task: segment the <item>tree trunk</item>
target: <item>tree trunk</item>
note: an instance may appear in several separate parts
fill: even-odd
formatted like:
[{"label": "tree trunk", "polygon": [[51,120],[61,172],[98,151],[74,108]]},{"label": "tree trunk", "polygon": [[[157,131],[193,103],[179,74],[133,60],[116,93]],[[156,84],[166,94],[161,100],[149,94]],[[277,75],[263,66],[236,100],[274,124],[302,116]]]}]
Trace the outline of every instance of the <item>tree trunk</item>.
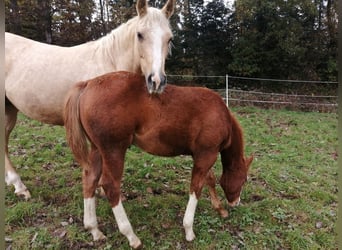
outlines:
[{"label": "tree trunk", "polygon": [[42,0],[38,0],[38,6],[37,6],[39,13],[39,17],[41,26],[41,30],[45,37],[45,42],[49,44],[53,43],[52,42],[52,13],[50,3],[50,1]]},{"label": "tree trunk", "polygon": [[10,8],[12,11],[12,12],[10,16],[10,20],[12,20],[8,23],[11,23],[10,28],[10,32],[21,35],[21,19],[19,13],[19,9],[18,5],[17,0],[11,0],[10,3]]}]

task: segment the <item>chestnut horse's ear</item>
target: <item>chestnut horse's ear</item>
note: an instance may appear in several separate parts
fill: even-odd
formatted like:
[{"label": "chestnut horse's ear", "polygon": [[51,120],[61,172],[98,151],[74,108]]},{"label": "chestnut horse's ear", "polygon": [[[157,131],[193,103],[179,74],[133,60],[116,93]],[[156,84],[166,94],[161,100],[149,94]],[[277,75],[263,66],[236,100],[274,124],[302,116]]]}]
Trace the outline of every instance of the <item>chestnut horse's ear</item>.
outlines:
[{"label": "chestnut horse's ear", "polygon": [[248,170],[250,166],[250,165],[252,162],[254,158],[254,157],[253,153],[249,158],[245,159],[246,164],[247,168]]},{"label": "chestnut horse's ear", "polygon": [[174,12],[175,4],[175,0],[168,0],[168,1],[164,6],[162,9],[162,11],[168,19],[171,17]]},{"label": "chestnut horse's ear", "polygon": [[136,6],[137,14],[138,12],[139,17],[144,17],[142,16],[146,15],[148,6],[147,1],[148,0],[138,0]]}]

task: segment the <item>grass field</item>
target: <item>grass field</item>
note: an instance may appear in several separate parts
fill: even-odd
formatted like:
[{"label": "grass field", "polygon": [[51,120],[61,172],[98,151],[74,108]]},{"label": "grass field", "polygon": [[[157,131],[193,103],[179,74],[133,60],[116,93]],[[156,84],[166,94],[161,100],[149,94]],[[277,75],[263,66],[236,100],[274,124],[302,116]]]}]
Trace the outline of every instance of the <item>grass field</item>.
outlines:
[{"label": "grass field", "polygon": [[[182,222],[188,198],[188,190],[192,164],[191,158],[187,157],[165,158],[148,155],[133,146],[127,154],[123,185],[125,200],[123,204],[134,229],[143,242],[145,249],[320,249],[337,249],[337,233],[335,229],[337,218],[337,114],[296,112],[250,108],[234,108],[233,110],[244,129],[247,155],[254,153],[256,158],[251,167],[248,180],[242,194],[242,205],[229,210],[229,218],[222,219],[211,207],[207,190],[204,190],[196,212],[194,227],[196,238],[193,242],[186,242]],[[11,138],[10,145],[11,156],[23,180],[32,193],[32,200],[24,201],[14,195],[12,187],[7,187],[5,199],[6,224],[5,228],[6,246],[12,249],[129,249],[128,242],[118,231],[110,206],[106,200],[98,199],[97,213],[100,228],[107,236],[107,240],[94,243],[90,234],[83,227],[83,202],[81,186],[81,170],[74,160],[65,142],[65,133],[62,127],[44,125],[21,116]],[[218,160],[215,166],[215,173],[219,176],[221,168]],[[219,194],[223,199],[223,192],[219,188]]]}]

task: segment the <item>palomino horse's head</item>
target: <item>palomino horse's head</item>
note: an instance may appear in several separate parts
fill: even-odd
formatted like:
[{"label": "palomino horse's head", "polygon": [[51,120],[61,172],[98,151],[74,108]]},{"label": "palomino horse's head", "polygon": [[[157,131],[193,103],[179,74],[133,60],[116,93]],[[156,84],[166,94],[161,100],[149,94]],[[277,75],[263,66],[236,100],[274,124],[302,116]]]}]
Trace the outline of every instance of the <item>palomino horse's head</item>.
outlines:
[{"label": "palomino horse's head", "polygon": [[248,157],[250,158],[242,158],[238,163],[234,163],[234,166],[224,171],[222,175],[220,180],[220,184],[223,189],[225,194],[228,201],[228,204],[233,207],[238,205],[240,201],[240,195],[244,184],[247,180],[247,175],[249,168],[250,165],[253,160],[253,156]]},{"label": "palomino horse's head", "polygon": [[142,72],[145,76],[149,93],[161,93],[166,85],[166,77],[164,68],[165,64],[165,61],[170,50],[170,44],[173,35],[169,26],[169,19],[173,13],[175,5],[175,0],[168,0],[164,7],[161,10],[147,6],[147,0],[138,0],[136,7],[138,14],[138,22],[136,30],[136,53],[138,53],[140,58],[140,63]]}]

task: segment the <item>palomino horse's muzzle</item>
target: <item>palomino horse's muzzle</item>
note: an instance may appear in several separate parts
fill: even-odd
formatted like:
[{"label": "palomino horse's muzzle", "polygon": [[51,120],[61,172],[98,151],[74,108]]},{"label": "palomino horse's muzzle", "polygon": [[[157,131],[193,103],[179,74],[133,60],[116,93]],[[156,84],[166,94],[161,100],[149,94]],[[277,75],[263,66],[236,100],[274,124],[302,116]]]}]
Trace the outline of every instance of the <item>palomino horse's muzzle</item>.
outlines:
[{"label": "palomino horse's muzzle", "polygon": [[158,74],[154,73],[149,75],[146,80],[147,84],[148,92],[151,94],[158,94],[162,93],[166,85],[166,75],[162,74]]}]

